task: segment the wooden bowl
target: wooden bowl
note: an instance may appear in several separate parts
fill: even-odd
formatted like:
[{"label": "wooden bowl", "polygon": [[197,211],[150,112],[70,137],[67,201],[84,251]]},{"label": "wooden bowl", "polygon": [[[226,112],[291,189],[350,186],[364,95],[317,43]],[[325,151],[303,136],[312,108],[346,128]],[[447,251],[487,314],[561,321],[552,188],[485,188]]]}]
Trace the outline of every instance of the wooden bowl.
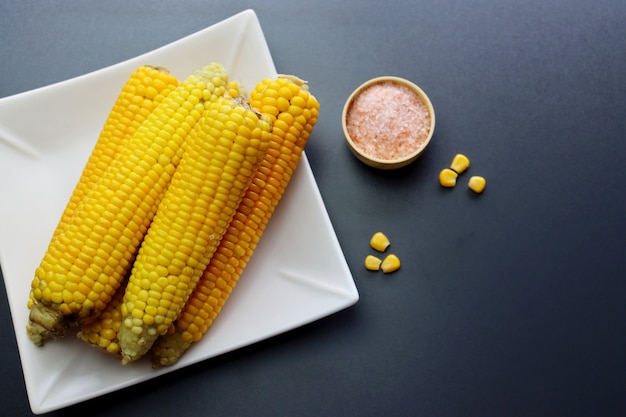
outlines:
[{"label": "wooden bowl", "polygon": [[435,114],[431,101],[424,91],[412,82],[402,78],[391,76],[383,76],[369,80],[358,87],[349,97],[344,106],[342,114],[342,126],[347,143],[353,154],[360,160],[370,166],[381,169],[396,169],[410,164],[422,154],[430,142],[435,129]]}]

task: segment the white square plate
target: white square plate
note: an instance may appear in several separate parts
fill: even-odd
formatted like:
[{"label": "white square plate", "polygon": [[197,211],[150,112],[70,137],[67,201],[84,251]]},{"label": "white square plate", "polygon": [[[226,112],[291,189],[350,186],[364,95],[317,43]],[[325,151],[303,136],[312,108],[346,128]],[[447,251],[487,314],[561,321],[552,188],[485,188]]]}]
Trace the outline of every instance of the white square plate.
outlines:
[{"label": "white square plate", "polygon": [[26,335],[27,312],[26,303],[33,273],[45,251],[50,238],[116,96],[128,76],[137,66],[145,64],[164,66],[181,80],[207,62],[216,61],[224,64],[232,79],[239,80],[248,91],[263,78],[276,76],[276,71],[256,15],[252,10],[247,10],[197,33],[138,57],[80,77],[0,100],[0,258],[31,408],[37,414],[51,411],[138,383],[292,329],[344,309],[358,301],[358,292],[329,219],[306,157],[301,162],[256,251],[232,296],[206,337],[191,349],[172,367],[153,370],[146,359],[124,367],[114,359],[88,346],[71,335],[61,340],[51,341],[41,348],[35,347]]}]

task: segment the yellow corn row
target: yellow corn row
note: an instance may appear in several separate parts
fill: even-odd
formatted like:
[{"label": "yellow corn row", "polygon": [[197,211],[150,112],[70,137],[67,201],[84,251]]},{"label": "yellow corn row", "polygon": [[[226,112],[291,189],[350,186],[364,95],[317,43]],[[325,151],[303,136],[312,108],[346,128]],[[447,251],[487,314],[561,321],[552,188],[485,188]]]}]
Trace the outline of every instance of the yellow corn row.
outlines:
[{"label": "yellow corn row", "polygon": [[41,345],[46,338],[63,336],[66,328],[100,313],[105,308],[128,273],[134,258],[183,153],[183,143],[209,103],[224,95],[228,81],[225,70],[221,65],[214,63],[200,69],[188,77],[156,107],[119,152],[96,185],[83,199],[63,233],[50,243],[32,282],[30,312],[27,332],[35,345]]},{"label": "yellow corn row", "polygon": [[125,290],[125,281],[117,291],[107,306],[96,319],[83,324],[77,335],[78,338],[98,349],[104,352],[117,357],[121,359],[121,351],[118,337],[122,319],[121,307]]},{"label": "yellow corn row", "polygon": [[203,337],[225,304],[250,258],[303,153],[303,149],[317,121],[319,104],[313,95],[309,93],[306,84],[297,78],[284,76],[277,79],[267,79],[258,84],[251,94],[250,101],[251,107],[269,117],[273,126],[270,144],[265,156],[230,224],[228,229],[192,295],[174,325],[174,330],[158,339],[151,352],[154,367],[174,364],[189,347]]},{"label": "yellow corn row", "polygon": [[149,115],[178,85],[178,80],[165,69],[160,67],[146,66],[141,66],[132,73],[116,100],[103,127],[97,142],[88,159],[78,183],[76,185],[51,240],[56,239],[68,226],[75,211],[83,199],[109,166],[121,148],[125,146],[126,142]]},{"label": "yellow corn row", "polygon": [[147,352],[159,335],[165,334],[180,313],[218,245],[267,149],[269,138],[269,124],[246,106],[235,104],[233,100],[224,98],[212,104],[191,134],[182,160],[160,205],[137,256],[126,290],[122,307],[123,320],[119,335],[123,365],[137,360]]}]

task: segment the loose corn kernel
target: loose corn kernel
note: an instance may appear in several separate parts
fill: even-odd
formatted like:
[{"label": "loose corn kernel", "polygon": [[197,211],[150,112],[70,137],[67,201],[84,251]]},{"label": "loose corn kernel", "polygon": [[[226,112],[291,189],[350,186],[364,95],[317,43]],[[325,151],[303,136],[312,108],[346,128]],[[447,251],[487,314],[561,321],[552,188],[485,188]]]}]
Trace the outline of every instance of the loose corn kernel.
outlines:
[{"label": "loose corn kernel", "polygon": [[399,269],[400,267],[400,259],[394,254],[389,254],[382,262],[380,267],[383,272],[386,273],[390,273],[395,271]]},{"label": "loose corn kernel", "polygon": [[372,248],[380,252],[384,252],[390,244],[390,242],[388,238],[384,233],[380,232],[376,232],[372,237],[370,241],[370,244]]},{"label": "loose corn kernel", "polygon": [[486,186],[486,179],[480,176],[472,176],[469,181],[468,186],[470,189],[476,193],[482,193],[484,190]]},{"label": "loose corn kernel", "polygon": [[461,174],[463,172],[470,166],[470,162],[469,160],[465,155],[461,154],[457,154],[454,158],[451,164],[450,168],[456,172],[457,174]]},{"label": "loose corn kernel", "polygon": [[455,187],[458,174],[454,171],[452,169],[446,168],[440,172],[439,177],[439,181],[441,185],[441,186],[449,188]]},{"label": "loose corn kernel", "polygon": [[377,257],[372,255],[368,255],[365,259],[365,268],[371,271],[378,271],[380,268],[382,261],[382,260]]}]

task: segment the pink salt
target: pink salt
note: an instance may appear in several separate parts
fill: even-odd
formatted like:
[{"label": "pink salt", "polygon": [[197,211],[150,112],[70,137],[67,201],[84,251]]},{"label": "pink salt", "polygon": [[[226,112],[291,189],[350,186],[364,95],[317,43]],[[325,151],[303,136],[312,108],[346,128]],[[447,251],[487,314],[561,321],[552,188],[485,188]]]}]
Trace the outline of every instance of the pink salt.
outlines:
[{"label": "pink salt", "polygon": [[430,128],[430,116],[426,105],[420,96],[408,86],[391,81],[383,81],[367,87],[356,96],[347,112],[346,121],[346,127],[353,142],[366,155],[383,160],[396,160],[407,156],[418,150],[426,142]]}]

